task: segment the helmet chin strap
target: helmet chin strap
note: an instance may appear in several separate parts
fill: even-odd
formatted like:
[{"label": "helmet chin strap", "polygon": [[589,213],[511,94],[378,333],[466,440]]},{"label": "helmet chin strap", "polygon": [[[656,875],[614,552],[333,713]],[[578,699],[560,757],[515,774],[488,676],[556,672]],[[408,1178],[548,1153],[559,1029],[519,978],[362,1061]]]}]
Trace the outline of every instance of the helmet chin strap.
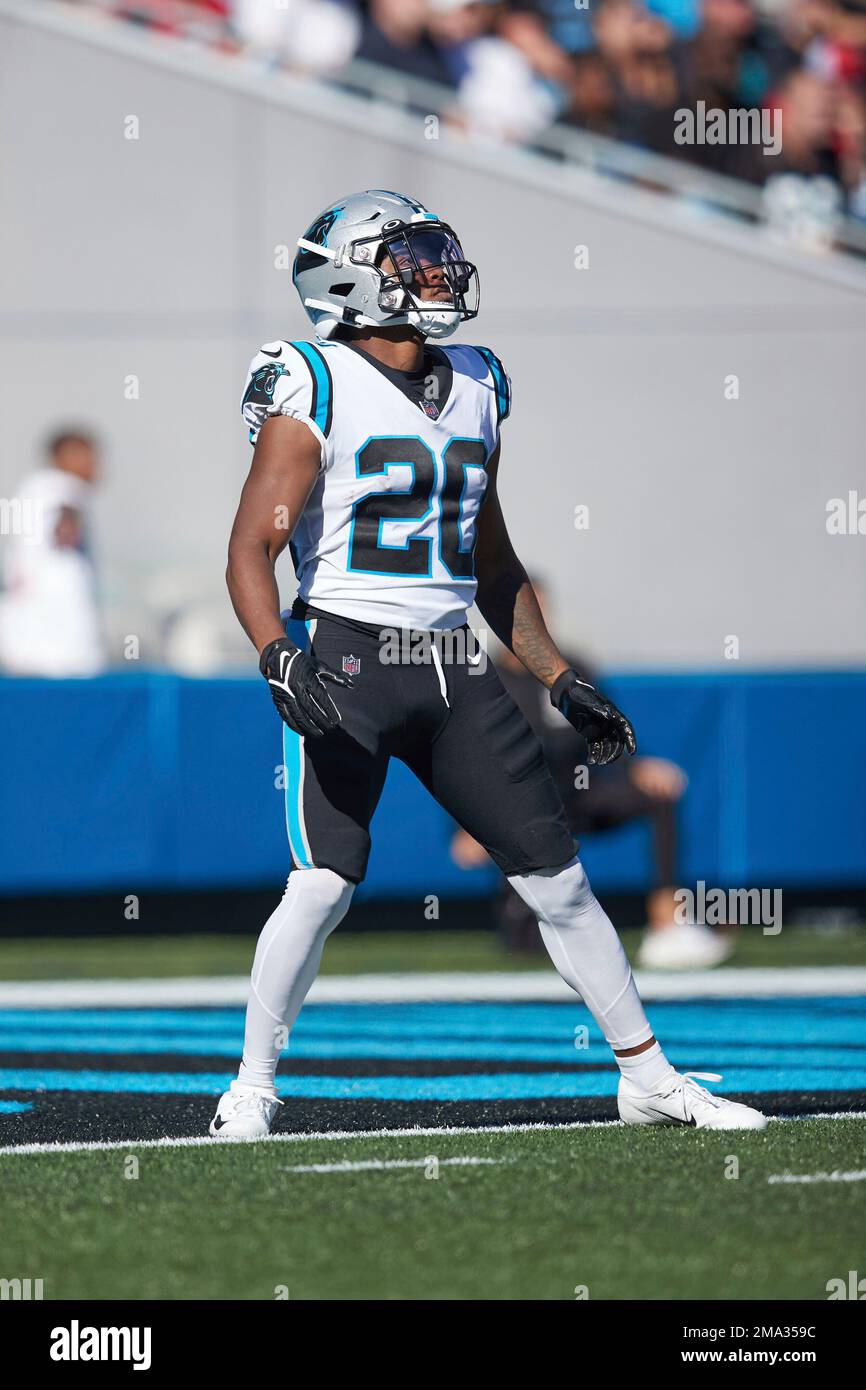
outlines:
[{"label": "helmet chin strap", "polygon": [[459,326],[460,318],[459,314],[455,311],[447,319],[444,315],[436,316],[425,313],[409,313],[408,318],[409,322],[425,337],[440,340],[451,336]]},{"label": "helmet chin strap", "polygon": [[406,313],[406,320],[425,337],[436,339],[443,339],[451,336],[461,322],[460,312],[451,304],[438,304],[434,301],[422,301],[409,291],[415,308]]},{"label": "helmet chin strap", "polygon": [[307,297],[303,300],[305,307],[321,310],[323,316],[316,325],[318,336],[328,338],[340,323],[353,327],[385,328],[406,325],[411,326],[425,338],[443,339],[452,335],[461,321],[460,312],[450,304],[420,301],[412,294],[413,309],[390,316],[384,323],[357,312],[353,313],[351,320],[346,319],[342,310],[329,301]]}]

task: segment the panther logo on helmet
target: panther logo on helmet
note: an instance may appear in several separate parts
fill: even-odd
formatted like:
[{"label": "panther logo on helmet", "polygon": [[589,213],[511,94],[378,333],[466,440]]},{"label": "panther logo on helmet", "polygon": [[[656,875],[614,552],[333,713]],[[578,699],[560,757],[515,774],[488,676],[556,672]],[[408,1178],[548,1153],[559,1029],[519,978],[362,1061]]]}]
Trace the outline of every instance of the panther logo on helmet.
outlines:
[{"label": "panther logo on helmet", "polygon": [[[304,235],[303,240],[327,247],[327,238],[329,233],[343,210],[342,206],[336,206],[329,209],[317,218]],[[295,260],[293,271],[294,276],[319,264],[327,264],[327,259],[303,248],[299,248]]]}]

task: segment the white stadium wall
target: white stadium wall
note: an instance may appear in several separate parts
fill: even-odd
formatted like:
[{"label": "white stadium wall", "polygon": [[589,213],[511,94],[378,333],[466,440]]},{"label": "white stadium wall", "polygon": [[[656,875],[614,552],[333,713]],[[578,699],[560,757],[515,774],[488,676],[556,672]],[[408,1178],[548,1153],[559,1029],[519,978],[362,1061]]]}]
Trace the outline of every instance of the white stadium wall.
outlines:
[{"label": "white stadium wall", "polygon": [[[460,336],[495,348],[513,378],[514,412],[503,432],[502,494],[518,552],[551,582],[561,636],[619,667],[725,667],[725,637],[739,638],[740,667],[849,665],[866,661],[866,536],[828,536],[826,503],[853,490],[865,497],[866,270],[837,257],[812,262],[766,245],[761,233],[592,176],[543,164],[525,154],[424,139],[423,121],[306,83],[257,75],[236,60],[194,55],[129,28],[17,17],[0,8],[0,111],[4,196],[0,356],[3,427],[0,494],[10,496],[48,429],[67,419],[92,423],[106,440],[108,473],[99,508],[97,542],[106,593],[118,631],[133,630],[145,609],[181,592],[229,613],[222,580],[227,535],[249,454],[237,404],[249,358],[262,341],[307,335],[287,271],[274,269],[275,247],[290,246],[321,207],[358,186],[405,188],[453,222],[481,270],[482,313]],[[575,529],[575,507],[589,507],[589,529]],[[574,268],[577,246],[588,247],[589,269]],[[123,138],[128,116],[139,121],[139,139]],[[726,400],[725,379],[739,380],[739,400]],[[128,377],[139,379],[139,399],[125,399]]]}]

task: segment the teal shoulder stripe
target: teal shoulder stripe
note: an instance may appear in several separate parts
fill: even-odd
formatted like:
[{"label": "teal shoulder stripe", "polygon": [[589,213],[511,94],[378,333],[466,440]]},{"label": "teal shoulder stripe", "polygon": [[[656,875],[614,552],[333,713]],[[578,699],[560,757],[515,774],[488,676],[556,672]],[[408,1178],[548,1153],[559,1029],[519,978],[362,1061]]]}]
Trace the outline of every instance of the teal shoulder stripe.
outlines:
[{"label": "teal shoulder stripe", "polygon": [[492,375],[497,397],[497,414],[499,422],[508,417],[510,410],[510,392],[508,379],[501,362],[490,349],[478,346],[477,350],[481,355],[486,363]]},{"label": "teal shoulder stripe", "polygon": [[297,341],[290,344],[305,359],[311,371],[312,385],[312,402],[310,415],[323,434],[327,437],[331,427],[333,411],[333,393],[331,373],[323,354],[312,344],[306,341]]}]

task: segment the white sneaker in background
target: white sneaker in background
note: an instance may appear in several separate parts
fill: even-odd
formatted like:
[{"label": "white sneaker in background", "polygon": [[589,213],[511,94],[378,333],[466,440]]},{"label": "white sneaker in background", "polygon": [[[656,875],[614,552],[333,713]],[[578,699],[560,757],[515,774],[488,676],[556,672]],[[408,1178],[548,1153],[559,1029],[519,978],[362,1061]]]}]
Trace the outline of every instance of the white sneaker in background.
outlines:
[{"label": "white sneaker in background", "polygon": [[735,942],[731,933],[718,933],[703,925],[679,924],[673,923],[668,927],[646,930],[636,958],[638,966],[644,969],[667,970],[693,970],[711,968],[725,962],[733,952]]}]

